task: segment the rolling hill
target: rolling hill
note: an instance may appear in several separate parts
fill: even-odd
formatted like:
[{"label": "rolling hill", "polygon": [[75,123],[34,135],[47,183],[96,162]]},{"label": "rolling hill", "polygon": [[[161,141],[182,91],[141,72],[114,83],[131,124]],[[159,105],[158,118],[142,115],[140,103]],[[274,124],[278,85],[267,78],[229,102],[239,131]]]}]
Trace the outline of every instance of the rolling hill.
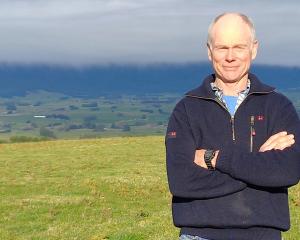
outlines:
[{"label": "rolling hill", "polygon": [[[7,97],[24,95],[29,92],[40,90],[65,94],[70,96],[83,97],[96,97],[108,94],[113,95],[123,94],[136,95],[167,93],[183,93],[188,90],[197,86],[201,83],[203,77],[211,72],[211,66],[207,63],[194,63],[192,64],[179,64],[175,65],[165,64],[143,65],[118,65],[96,66],[77,68],[57,66],[37,65],[0,65],[0,97]],[[300,89],[300,82],[298,78],[300,74],[300,68],[272,66],[254,65],[252,70],[266,83],[282,90],[291,89]]]}]

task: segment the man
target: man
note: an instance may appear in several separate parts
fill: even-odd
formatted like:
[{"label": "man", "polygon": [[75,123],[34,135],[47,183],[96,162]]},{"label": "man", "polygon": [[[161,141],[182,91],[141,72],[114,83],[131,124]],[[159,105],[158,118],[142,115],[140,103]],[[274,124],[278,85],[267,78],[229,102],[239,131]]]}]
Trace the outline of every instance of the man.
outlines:
[{"label": "man", "polygon": [[206,78],[201,86],[189,92],[176,106],[170,118],[166,136],[167,171],[170,190],[173,196],[172,203],[172,209],[174,224],[181,229],[180,239],[240,240],[274,240],[281,239],[281,231],[286,231],[290,228],[288,202],[288,187],[298,183],[300,175],[300,123],[297,113],[289,100],[271,87],[264,84],[254,75],[249,72],[250,64],[256,56],[258,45],[253,24],[247,16],[237,13],[226,13],[217,17],[210,26],[207,46],[209,59],[212,63],[215,73]]}]

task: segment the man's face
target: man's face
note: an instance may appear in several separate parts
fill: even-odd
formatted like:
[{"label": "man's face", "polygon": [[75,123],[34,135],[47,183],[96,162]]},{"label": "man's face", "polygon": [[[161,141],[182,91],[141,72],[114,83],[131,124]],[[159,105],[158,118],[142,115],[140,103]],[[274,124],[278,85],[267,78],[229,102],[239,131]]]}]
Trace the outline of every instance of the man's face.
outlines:
[{"label": "man's face", "polygon": [[236,82],[240,80],[248,73],[250,66],[251,62],[256,56],[258,44],[256,40],[254,43],[251,34],[250,29],[248,25],[242,21],[242,19],[236,16],[224,16],[215,24],[212,30],[212,41],[208,49],[208,56],[212,63],[217,77],[224,82],[229,83]]}]

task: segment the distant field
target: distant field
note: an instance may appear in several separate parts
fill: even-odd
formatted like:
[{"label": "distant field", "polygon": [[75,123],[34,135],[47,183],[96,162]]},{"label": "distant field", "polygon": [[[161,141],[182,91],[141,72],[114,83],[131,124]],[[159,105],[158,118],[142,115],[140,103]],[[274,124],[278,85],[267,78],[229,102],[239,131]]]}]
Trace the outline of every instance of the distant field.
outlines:
[{"label": "distant field", "polygon": [[[180,94],[168,93],[141,95],[109,95],[92,98],[73,97],[53,92],[35,91],[22,96],[7,98],[0,98],[0,142],[14,142],[29,141],[35,137],[37,141],[41,137],[63,139],[75,139],[105,137],[124,136],[164,135],[170,114],[175,105],[182,96]],[[283,93],[293,101],[300,115],[300,92],[295,90]]]},{"label": "distant field", "polygon": [[[165,160],[164,139],[160,136],[150,136],[148,137],[124,137],[82,140],[62,140],[33,143],[5,144],[0,145],[0,192],[1,196],[0,213],[0,239],[7,240],[52,240],[70,239],[86,240],[141,240],[145,239],[158,240],[166,240],[177,239],[178,231],[172,224],[170,203],[171,197],[168,190],[165,169]],[[292,229],[284,235],[284,240],[295,240],[300,238],[300,186],[298,185],[290,190],[290,201],[292,221]]]},{"label": "distant field", "polygon": [[[125,136],[158,135],[164,133],[170,113],[180,96],[179,94],[163,94],[157,95],[153,94],[134,96],[136,95],[129,95],[105,96],[93,98],[84,98],[67,96],[62,94],[41,91],[27,93],[27,95],[9,98],[0,98],[0,141],[9,141],[10,138],[15,136],[38,137],[44,136],[62,139],[94,138],[108,136]],[[41,128],[47,129],[46,135],[41,133]]]}]

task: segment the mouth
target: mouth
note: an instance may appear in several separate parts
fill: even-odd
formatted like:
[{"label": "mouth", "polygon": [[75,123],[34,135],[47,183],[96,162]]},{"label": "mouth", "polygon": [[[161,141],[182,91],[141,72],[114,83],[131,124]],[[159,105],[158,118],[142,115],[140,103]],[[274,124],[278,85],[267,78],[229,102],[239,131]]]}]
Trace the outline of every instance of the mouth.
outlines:
[{"label": "mouth", "polygon": [[234,70],[238,69],[239,66],[223,66],[224,69],[228,71]]}]

